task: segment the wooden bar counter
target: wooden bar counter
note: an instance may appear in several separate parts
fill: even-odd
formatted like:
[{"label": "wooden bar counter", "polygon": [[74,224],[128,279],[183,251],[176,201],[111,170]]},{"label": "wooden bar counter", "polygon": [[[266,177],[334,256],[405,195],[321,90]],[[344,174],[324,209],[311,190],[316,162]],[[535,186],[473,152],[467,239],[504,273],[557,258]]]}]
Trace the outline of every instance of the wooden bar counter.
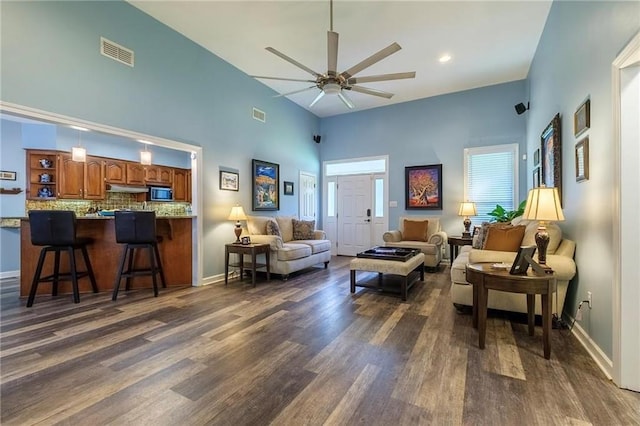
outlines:
[{"label": "wooden bar counter", "polygon": [[[168,287],[188,286],[192,285],[192,216],[158,216],[156,224],[157,234],[163,238],[158,245]],[[124,245],[117,243],[115,237],[115,221],[113,217],[77,217],[77,237],[90,237],[95,241],[87,247],[97,283],[100,292],[112,292],[119,265],[118,264]],[[20,297],[27,297],[40,254],[41,247],[31,245],[29,218],[22,218],[21,223],[21,260]],[[132,278],[132,288],[153,288],[150,275]],[[141,251],[136,254],[135,264],[139,266],[148,265],[148,257]],[[43,276],[53,272],[53,255],[49,254],[43,270]],[[80,292],[92,292],[88,278],[79,279]],[[59,294],[71,293],[71,281],[59,283]],[[51,284],[41,283],[38,288],[38,294],[51,294]],[[66,254],[62,253],[60,271],[68,271],[69,260]],[[82,257],[77,251],[76,258],[80,269],[85,270]]]}]

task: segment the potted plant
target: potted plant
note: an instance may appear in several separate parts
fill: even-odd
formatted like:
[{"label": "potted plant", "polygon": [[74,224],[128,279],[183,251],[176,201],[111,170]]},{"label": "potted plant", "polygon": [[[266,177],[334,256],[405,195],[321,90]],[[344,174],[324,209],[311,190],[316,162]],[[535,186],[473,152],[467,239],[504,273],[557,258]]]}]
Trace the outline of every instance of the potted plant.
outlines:
[{"label": "potted plant", "polygon": [[508,211],[503,207],[497,204],[496,206],[488,215],[494,217],[490,220],[493,222],[509,222],[516,217],[521,216],[524,212],[526,204],[526,200],[523,200],[519,205],[517,209]]}]

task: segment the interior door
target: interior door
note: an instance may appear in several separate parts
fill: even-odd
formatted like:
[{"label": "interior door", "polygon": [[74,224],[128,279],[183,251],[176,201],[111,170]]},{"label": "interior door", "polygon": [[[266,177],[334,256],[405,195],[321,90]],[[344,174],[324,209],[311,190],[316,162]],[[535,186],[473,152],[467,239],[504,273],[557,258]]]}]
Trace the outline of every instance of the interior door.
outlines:
[{"label": "interior door", "polygon": [[358,253],[371,248],[372,184],[372,179],[371,175],[338,176],[338,240],[337,255],[354,256]]},{"label": "interior door", "polygon": [[317,191],[316,180],[316,176],[310,173],[304,172],[300,172],[299,185],[299,214],[301,220],[316,220]]}]

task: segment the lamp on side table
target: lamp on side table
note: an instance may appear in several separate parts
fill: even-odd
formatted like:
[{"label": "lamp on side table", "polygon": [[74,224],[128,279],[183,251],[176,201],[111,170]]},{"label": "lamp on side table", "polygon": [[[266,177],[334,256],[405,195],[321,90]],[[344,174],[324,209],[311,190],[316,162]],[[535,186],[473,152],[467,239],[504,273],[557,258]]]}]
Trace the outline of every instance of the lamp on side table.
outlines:
[{"label": "lamp on side table", "polygon": [[554,187],[546,187],[542,184],[540,187],[534,188],[529,191],[523,218],[530,220],[538,220],[539,224],[535,239],[538,251],[538,263],[545,268],[549,268],[546,265],[546,254],[549,241],[549,235],[546,228],[546,223],[553,221],[564,221],[564,217],[561,206],[558,190]]},{"label": "lamp on side table", "polygon": [[233,207],[227,220],[232,220],[236,221],[235,225],[234,232],[236,236],[236,243],[240,243],[240,238],[239,238],[242,233],[242,229],[240,221],[243,220],[248,220],[242,206],[238,205]]},{"label": "lamp on side table", "polygon": [[478,214],[476,208],[475,203],[471,202],[461,202],[458,215],[465,217],[463,222],[465,230],[462,235],[462,237],[467,238],[471,237],[470,229],[471,221],[468,216],[474,216]]}]

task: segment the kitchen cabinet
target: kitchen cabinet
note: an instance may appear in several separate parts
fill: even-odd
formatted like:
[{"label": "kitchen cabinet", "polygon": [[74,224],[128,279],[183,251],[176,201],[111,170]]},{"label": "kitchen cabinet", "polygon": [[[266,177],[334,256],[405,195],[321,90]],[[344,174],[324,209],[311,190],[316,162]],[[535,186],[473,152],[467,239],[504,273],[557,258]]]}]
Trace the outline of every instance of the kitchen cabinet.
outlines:
[{"label": "kitchen cabinet", "polygon": [[71,154],[67,153],[60,153],[57,160],[58,174],[57,197],[67,199],[81,199],[100,200],[105,198],[105,187],[104,160],[100,158],[96,157],[87,156],[86,162],[77,162],[72,160]]},{"label": "kitchen cabinet", "polygon": [[26,198],[40,200],[55,199],[57,192],[58,171],[56,166],[57,164],[57,151],[26,150],[26,175],[27,179],[26,186]]},{"label": "kitchen cabinet", "polygon": [[130,162],[126,162],[126,183],[133,185],[145,185],[145,170],[144,166],[138,163]]},{"label": "kitchen cabinet", "polygon": [[127,162],[119,160],[111,159],[106,159],[105,164],[105,179],[107,183],[120,184],[127,184]]},{"label": "kitchen cabinet", "polygon": [[179,201],[190,202],[190,170],[175,168],[173,171],[173,183],[172,185],[174,201]]},{"label": "kitchen cabinet", "polygon": [[170,167],[151,165],[145,167],[145,182],[148,183],[165,185],[170,186],[173,182],[173,174],[174,169]]}]

